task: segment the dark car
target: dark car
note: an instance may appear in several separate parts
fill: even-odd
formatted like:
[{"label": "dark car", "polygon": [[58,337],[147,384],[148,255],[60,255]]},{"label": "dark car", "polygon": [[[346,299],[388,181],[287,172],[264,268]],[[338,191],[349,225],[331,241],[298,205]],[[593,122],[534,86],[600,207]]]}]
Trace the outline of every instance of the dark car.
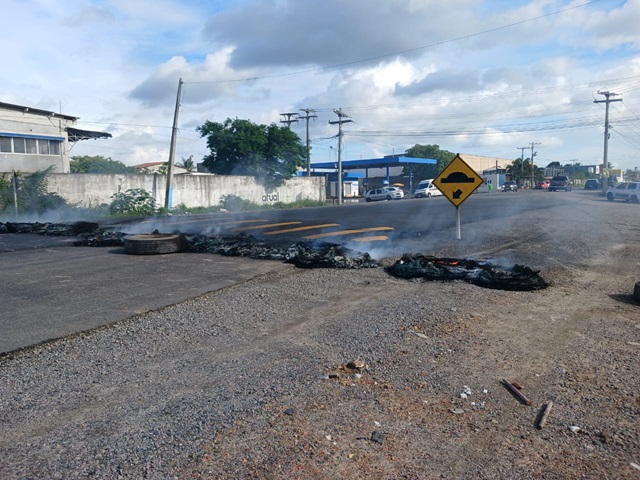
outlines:
[{"label": "dark car", "polygon": [[560,175],[558,176],[554,176],[551,180],[549,186],[548,191],[553,192],[559,190],[563,190],[567,192],[571,191],[573,186],[571,181],[569,177],[564,175]]},{"label": "dark car", "polygon": [[506,181],[502,186],[502,192],[511,191],[517,192],[518,188],[517,183],[513,181]]},{"label": "dark car", "polygon": [[584,188],[587,190],[596,190],[601,189],[601,185],[599,181],[595,179],[588,179],[585,184]]}]

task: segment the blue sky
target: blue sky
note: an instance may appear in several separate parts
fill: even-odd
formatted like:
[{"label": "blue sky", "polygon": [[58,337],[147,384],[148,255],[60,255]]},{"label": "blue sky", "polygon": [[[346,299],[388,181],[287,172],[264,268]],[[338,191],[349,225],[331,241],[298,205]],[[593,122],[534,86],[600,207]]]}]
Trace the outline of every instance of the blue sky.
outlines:
[{"label": "blue sky", "polygon": [[[341,108],[354,122],[345,126],[343,160],[367,158],[402,152],[416,144],[437,144],[448,151],[513,159],[520,155],[519,147],[536,142],[537,162],[541,167],[551,162],[593,164],[602,162],[604,114],[601,91],[617,92],[624,101],[611,104],[609,159],[618,168],[640,168],[640,26],[640,0],[534,0],[530,1],[434,0],[248,0],[226,1],[168,0],[4,0],[1,36],[6,67],[0,75],[0,101],[57,111],[80,118],[78,127],[111,132],[113,139],[82,142],[73,147],[72,155],[104,155],[129,165],[167,160],[178,81],[184,79],[176,159],[192,156],[199,161],[208,151],[194,128],[208,120],[221,122],[230,117],[246,118],[259,123],[280,123],[283,113],[313,107],[318,118],[310,123],[312,161],[335,161],[337,145],[334,109]],[[300,122],[291,126],[305,140],[305,124]]]}]

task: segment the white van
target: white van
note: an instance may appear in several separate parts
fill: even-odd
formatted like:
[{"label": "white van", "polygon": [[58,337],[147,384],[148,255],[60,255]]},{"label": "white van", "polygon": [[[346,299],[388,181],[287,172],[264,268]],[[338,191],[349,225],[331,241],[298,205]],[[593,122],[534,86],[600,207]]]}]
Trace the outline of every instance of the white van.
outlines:
[{"label": "white van", "polygon": [[435,196],[439,196],[443,194],[433,183],[434,178],[420,181],[414,193],[414,198],[425,198]]}]

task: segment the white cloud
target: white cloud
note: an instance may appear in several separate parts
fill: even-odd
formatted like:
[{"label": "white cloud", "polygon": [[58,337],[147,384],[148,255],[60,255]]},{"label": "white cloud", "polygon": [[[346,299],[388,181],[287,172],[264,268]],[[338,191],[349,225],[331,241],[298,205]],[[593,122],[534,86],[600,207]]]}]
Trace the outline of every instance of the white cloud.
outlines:
[{"label": "white cloud", "polygon": [[[342,108],[355,121],[346,128],[346,153],[356,158],[399,152],[417,143],[435,143],[444,149],[481,155],[515,157],[519,145],[539,142],[539,163],[580,158],[581,163],[602,161],[603,105],[593,103],[599,89],[619,92],[625,100],[611,109],[612,132],[608,159],[621,167],[633,168],[640,148],[640,0],[597,2],[546,0],[491,1],[487,0],[388,0],[374,4],[367,0],[277,0],[215,1],[129,0],[7,0],[3,5],[2,45],[12,45],[2,53],[7,66],[0,87],[0,101],[34,106],[80,117],[80,127],[111,132],[113,139],[78,143],[72,153],[104,155],[131,164],[167,159],[178,81],[184,79],[177,158],[193,155],[197,160],[206,154],[206,144],[195,131],[196,125],[237,116],[261,123],[280,122],[282,112],[314,107],[318,118],[310,124],[315,161],[328,161],[335,150],[334,108]],[[291,126],[303,137],[303,123]]]}]

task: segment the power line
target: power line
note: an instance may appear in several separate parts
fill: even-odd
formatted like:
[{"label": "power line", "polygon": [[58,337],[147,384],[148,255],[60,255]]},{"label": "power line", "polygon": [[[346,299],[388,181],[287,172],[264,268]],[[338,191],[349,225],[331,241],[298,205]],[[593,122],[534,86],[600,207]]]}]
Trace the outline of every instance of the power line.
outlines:
[{"label": "power line", "polygon": [[478,32],[449,39],[422,46],[412,48],[357,60],[321,67],[279,74],[251,77],[239,79],[203,81],[190,81],[183,83],[202,84],[213,84],[232,83],[299,75],[307,73],[321,72],[327,70],[383,59],[434,47],[491,33],[556,15],[587,6],[603,0],[592,0],[582,4],[570,6],[570,7],[534,17]]}]

